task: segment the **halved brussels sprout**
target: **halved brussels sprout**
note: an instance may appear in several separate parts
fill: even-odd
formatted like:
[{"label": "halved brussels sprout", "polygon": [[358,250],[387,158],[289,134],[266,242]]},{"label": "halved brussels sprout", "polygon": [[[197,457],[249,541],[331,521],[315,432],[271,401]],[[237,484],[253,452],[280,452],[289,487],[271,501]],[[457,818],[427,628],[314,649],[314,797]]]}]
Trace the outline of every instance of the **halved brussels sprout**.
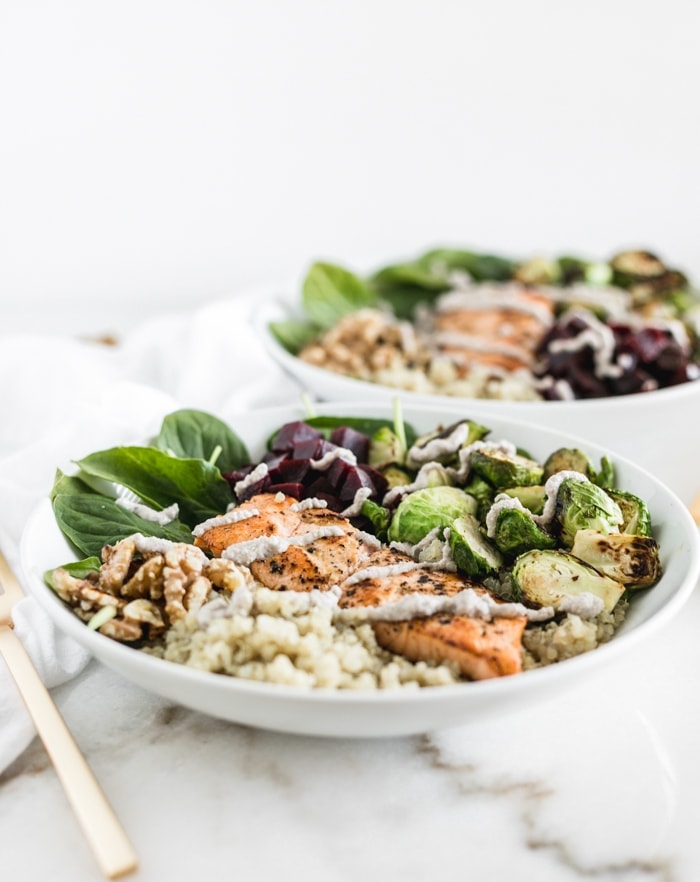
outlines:
[{"label": "halved brussels sprout", "polygon": [[570,548],[578,531],[584,529],[592,529],[604,534],[617,533],[623,521],[623,516],[619,506],[602,488],[588,481],[566,478],[560,483],[554,508],[554,530],[559,532],[562,543]]},{"label": "halved brussels sprout", "polygon": [[630,492],[617,489],[608,489],[607,492],[620,508],[623,518],[620,531],[624,533],[647,537],[652,535],[651,515],[646,503],[641,499]]},{"label": "halved brussels sprout", "polygon": [[657,542],[650,536],[623,534],[602,535],[595,530],[580,530],[576,535],[571,554],[594,567],[597,571],[620,582],[626,587],[635,588],[649,587],[657,582],[661,575],[661,566]]},{"label": "halved brussels sprout", "polygon": [[478,520],[472,515],[466,515],[455,520],[451,526],[449,537],[449,545],[453,560],[459,571],[473,578],[483,578],[496,572],[503,565],[503,559],[497,548],[490,543],[483,533]]},{"label": "halved brussels sprout", "polygon": [[517,454],[508,453],[494,447],[474,450],[470,459],[471,469],[499,490],[510,487],[536,485],[541,484],[543,480],[543,466],[530,458]]},{"label": "halved brussels sprout", "polygon": [[404,542],[410,544],[416,544],[434,528],[450,526],[454,520],[462,516],[475,514],[477,507],[477,501],[459,488],[450,486],[437,486],[418,490],[404,497],[398,506],[393,516],[388,532],[389,541]]},{"label": "halved brussels sprout", "polygon": [[516,558],[512,572],[513,585],[520,599],[525,602],[537,606],[552,606],[556,610],[564,598],[587,593],[598,597],[602,602],[605,610],[612,611],[622,595],[625,589],[623,584],[599,572],[593,567],[569,553],[559,550],[531,550]]}]

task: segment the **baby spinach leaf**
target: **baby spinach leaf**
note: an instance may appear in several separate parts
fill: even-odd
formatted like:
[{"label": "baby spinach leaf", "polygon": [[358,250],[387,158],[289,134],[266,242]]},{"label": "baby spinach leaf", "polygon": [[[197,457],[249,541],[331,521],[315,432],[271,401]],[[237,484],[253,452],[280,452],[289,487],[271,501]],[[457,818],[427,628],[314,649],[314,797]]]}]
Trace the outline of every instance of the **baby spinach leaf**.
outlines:
[{"label": "baby spinach leaf", "polygon": [[478,253],[461,249],[439,248],[427,252],[417,261],[431,272],[441,272],[459,269],[466,271],[477,281],[506,281],[512,278],[517,266],[516,262],[502,256]]},{"label": "baby spinach leaf", "polygon": [[154,441],[154,446],[177,457],[198,458],[215,465],[222,472],[231,472],[250,460],[244,444],[227,424],[210,414],[203,411],[192,409],[182,409],[165,416],[159,434]]},{"label": "baby spinach leaf", "polygon": [[53,501],[53,510],[59,527],[68,540],[82,553],[87,556],[99,556],[104,545],[113,544],[131,534],[140,532],[178,542],[192,543],[191,530],[179,521],[174,521],[164,526],[144,520],[116,503],[113,499],[92,493],[75,495],[61,494],[56,496]]},{"label": "baby spinach leaf", "polygon": [[92,493],[96,492],[91,487],[76,476],[67,476],[62,470],[57,469],[52,489],[50,493],[51,502],[59,494],[72,494],[77,495],[83,493]]},{"label": "baby spinach leaf", "polygon": [[304,280],[302,288],[302,302],[306,313],[314,323],[323,329],[330,327],[342,317],[361,308],[375,305],[376,298],[369,286],[360,278],[351,272],[339,266],[323,262],[316,262],[311,267]]},{"label": "baby spinach leaf", "polygon": [[372,286],[379,291],[397,288],[415,288],[435,292],[445,291],[449,286],[447,279],[447,271],[438,267],[425,266],[419,261],[392,265],[382,268],[371,277]]},{"label": "baby spinach leaf", "polygon": [[[89,574],[99,572],[101,564],[101,560],[99,556],[92,556],[79,561],[74,561],[64,564],[61,568],[65,570],[75,578],[82,579],[86,578]],[[44,580],[49,587],[54,588],[53,577],[54,570],[48,570],[44,575]]]},{"label": "baby spinach leaf", "polygon": [[280,344],[291,354],[296,355],[306,344],[310,342],[318,336],[321,329],[312,323],[292,319],[282,322],[270,322],[269,329]]},{"label": "baby spinach leaf", "polygon": [[218,468],[200,459],[174,457],[156,448],[134,447],[117,447],[87,455],[77,463],[82,471],[89,475],[125,486],[138,495],[146,504],[156,508],[164,508],[176,501],[179,505],[180,519],[191,527],[226,510],[227,505],[233,501],[233,493]]}]

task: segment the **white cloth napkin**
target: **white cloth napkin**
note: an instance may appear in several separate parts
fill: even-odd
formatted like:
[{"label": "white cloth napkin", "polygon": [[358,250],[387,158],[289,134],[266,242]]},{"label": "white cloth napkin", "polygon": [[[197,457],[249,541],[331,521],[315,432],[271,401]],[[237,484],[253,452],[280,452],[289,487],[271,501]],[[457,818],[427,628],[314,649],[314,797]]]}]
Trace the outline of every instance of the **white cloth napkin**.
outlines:
[{"label": "white cloth napkin", "polygon": [[[164,415],[179,407],[193,407],[216,412],[233,413],[300,400],[300,389],[268,358],[251,325],[251,315],[262,294],[224,300],[187,314],[165,315],[136,326],[116,348],[65,337],[22,335],[0,339],[0,545],[21,582],[17,548],[26,522],[35,505],[51,490],[56,467],[66,467],[72,460],[97,449],[144,438],[157,430]],[[80,673],[90,657],[78,644],[59,633],[32,597],[27,597],[16,606],[13,617],[16,631],[49,688],[60,684]],[[0,771],[7,767],[30,742],[35,732],[4,662],[0,659]]]}]

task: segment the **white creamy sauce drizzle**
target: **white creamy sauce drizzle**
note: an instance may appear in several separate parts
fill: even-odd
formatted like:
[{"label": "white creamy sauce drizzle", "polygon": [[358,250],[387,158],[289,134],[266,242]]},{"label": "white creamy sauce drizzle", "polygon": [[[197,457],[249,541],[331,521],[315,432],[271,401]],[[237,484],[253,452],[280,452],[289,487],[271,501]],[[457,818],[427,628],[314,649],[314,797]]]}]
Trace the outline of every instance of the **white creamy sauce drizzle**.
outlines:
[{"label": "white creamy sauce drizzle", "polygon": [[259,510],[254,508],[232,508],[222,515],[210,518],[195,526],[192,532],[195,537],[199,537],[209,530],[219,526],[235,523],[254,517],[259,516]]},{"label": "white creamy sauce drizzle", "polygon": [[557,604],[557,612],[564,612],[570,614],[576,615],[583,619],[592,619],[599,615],[604,609],[604,604],[601,598],[589,592],[582,592],[575,595],[569,595],[562,597]]},{"label": "white creamy sauce drizzle", "polygon": [[462,447],[469,435],[470,427],[468,423],[462,422],[455,426],[452,432],[446,436],[433,438],[421,445],[416,444],[411,447],[408,453],[409,460],[417,464],[422,464],[432,462],[444,456],[453,454]]},{"label": "white creamy sauce drizzle", "polygon": [[179,505],[175,503],[161,510],[157,510],[141,502],[130,500],[132,499],[118,497],[115,501],[117,505],[135,514],[145,520],[163,526],[173,522],[178,516],[179,512]]},{"label": "white creamy sauce drizzle", "polygon": [[311,509],[327,508],[327,501],[319,498],[310,497],[295,503],[290,507],[292,511],[299,512]]},{"label": "white creamy sauce drizzle", "polygon": [[267,463],[261,462],[246,476],[235,484],[234,489],[235,494],[238,496],[252,485],[261,480],[268,474],[269,470]]},{"label": "white creamy sauce drizzle", "polygon": [[526,348],[514,344],[493,340],[488,340],[482,337],[453,331],[437,331],[434,336],[435,343],[439,346],[473,350],[477,352],[499,354],[513,357],[529,365],[533,360],[531,352]]},{"label": "white creamy sauce drizzle", "polygon": [[221,557],[241,565],[248,565],[253,562],[264,560],[272,556],[282,553],[292,546],[307,546],[320,539],[346,535],[338,526],[325,526],[305,534],[289,537],[267,536],[232,544],[223,551]]},{"label": "white creamy sauce drizzle", "polygon": [[355,454],[349,449],[341,447],[337,447],[329,451],[317,460],[311,459],[310,464],[313,469],[320,471],[325,471],[337,460],[341,460],[351,465],[357,465],[357,459]]},{"label": "white creamy sauce drizzle", "polygon": [[207,560],[206,554],[201,549],[196,546],[157,537],[145,536],[139,532],[126,537],[134,542],[136,550],[142,554],[165,554],[172,549],[185,547],[194,554],[200,556],[203,560]]},{"label": "white creamy sauce drizzle", "polygon": [[597,287],[579,283],[564,287],[546,286],[538,289],[538,294],[554,302],[567,303],[582,303],[601,307],[610,315],[616,317],[627,317],[632,305],[632,299],[629,293],[618,288],[601,286]]},{"label": "white creamy sauce drizzle", "polygon": [[532,609],[518,603],[508,603],[496,601],[488,594],[482,594],[469,587],[452,596],[416,593],[373,607],[356,607],[343,611],[343,618],[373,621],[409,621],[416,618],[438,615],[458,615],[490,621],[494,618],[509,618],[524,617],[533,622],[546,621],[554,617],[554,609],[550,606]]},{"label": "white creamy sauce drizzle", "polygon": [[449,291],[439,297],[436,302],[435,309],[437,313],[460,311],[506,310],[522,313],[533,317],[547,328],[552,322],[552,314],[545,304],[541,304],[532,299],[527,299],[522,288],[509,285],[500,286],[490,285],[476,285],[466,289]]},{"label": "white creamy sauce drizzle", "polygon": [[372,489],[368,487],[359,487],[355,494],[352,503],[339,514],[344,517],[348,518],[360,516],[363,504],[372,494]]}]

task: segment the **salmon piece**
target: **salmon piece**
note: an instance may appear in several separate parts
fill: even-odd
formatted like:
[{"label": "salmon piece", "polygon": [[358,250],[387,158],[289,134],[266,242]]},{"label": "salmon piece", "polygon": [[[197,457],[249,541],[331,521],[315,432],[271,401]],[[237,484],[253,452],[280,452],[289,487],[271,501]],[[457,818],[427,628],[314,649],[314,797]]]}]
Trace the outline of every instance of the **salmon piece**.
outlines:
[{"label": "salmon piece", "polygon": [[488,621],[462,616],[443,616],[439,615],[405,622],[375,622],[373,626],[378,644],[389,651],[399,654],[412,661],[442,662],[448,660],[456,663],[462,675],[474,681],[519,673],[522,669],[521,644],[526,618],[498,618]]},{"label": "salmon piece", "polygon": [[484,587],[454,573],[418,568],[411,557],[389,548],[383,548],[368,556],[362,564],[362,569],[373,567],[381,568],[406,565],[414,567],[402,573],[390,574],[380,572],[377,576],[341,586],[343,592],[339,601],[340,608],[372,607],[391,602],[396,602],[405,596],[417,593],[453,596],[469,586],[485,593]]},{"label": "salmon piece", "polygon": [[[373,622],[373,629],[379,646],[414,661],[441,662],[448,660],[456,663],[462,675],[474,680],[491,678],[520,672],[522,668],[521,648],[522,636],[527,620],[524,616],[513,618],[496,618],[490,621],[465,616],[440,614],[401,622]],[[344,585],[339,604],[341,608],[369,606],[374,607],[417,593],[453,596],[468,587],[481,594],[489,593],[483,586],[455,573],[414,568],[397,574],[379,574],[375,577]],[[384,548],[369,557],[362,566],[383,568],[388,566],[415,563],[409,556]]]},{"label": "salmon piece", "polygon": [[336,527],[343,531],[342,535],[316,538],[310,545],[292,545],[285,551],[260,561],[251,562],[250,568],[254,577],[266,587],[277,590],[309,591],[313,589],[327,590],[334,585],[342,583],[368,557],[368,549],[360,532],[345,517],[326,509],[306,509],[301,512],[300,522],[290,536],[300,536],[314,532],[323,527]]},{"label": "salmon piece", "polygon": [[490,365],[510,370],[531,366],[534,352],[546,328],[541,319],[527,310],[528,305],[553,316],[553,304],[548,300],[532,292],[523,291],[518,293],[514,300],[522,302],[524,309],[500,307],[477,309],[455,309],[441,313],[436,318],[435,325],[438,332],[461,334],[480,339],[484,347],[470,347],[466,340],[464,345],[447,342],[441,347],[446,353],[463,358],[467,361]]},{"label": "salmon piece", "polygon": [[258,511],[259,514],[232,523],[215,525],[194,540],[196,545],[216,557],[220,557],[222,553],[229,545],[266,536],[290,536],[301,523],[301,513],[291,508],[298,502],[294,498],[285,496],[280,502],[276,494],[258,494],[237,507],[236,511]]}]

